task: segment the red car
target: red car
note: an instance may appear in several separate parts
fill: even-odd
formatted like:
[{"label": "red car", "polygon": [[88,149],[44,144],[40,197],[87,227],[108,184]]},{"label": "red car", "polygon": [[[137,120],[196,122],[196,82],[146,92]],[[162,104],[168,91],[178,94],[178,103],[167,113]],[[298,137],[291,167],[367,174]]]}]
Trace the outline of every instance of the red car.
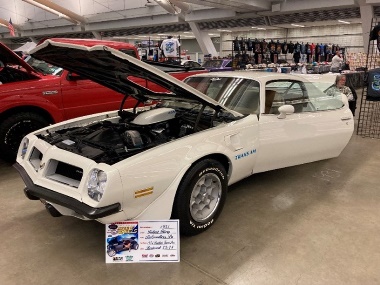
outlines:
[{"label": "red car", "polygon": [[[14,161],[21,140],[26,134],[50,124],[77,117],[100,112],[119,109],[120,105],[121,94],[110,89],[63,69],[33,58],[29,56],[25,61],[0,42],[0,156],[7,161]],[[134,57],[139,58],[135,46],[127,43],[87,39],[56,39],[52,40],[64,43],[71,43],[88,46],[101,45],[109,46]],[[174,68],[160,67],[168,72],[177,79],[181,80],[191,75],[202,72],[208,72],[204,70],[198,70],[189,71],[179,66]],[[166,91],[149,82],[139,80],[137,83],[155,91]],[[124,108],[132,108],[137,102],[131,98],[124,103]]]}]

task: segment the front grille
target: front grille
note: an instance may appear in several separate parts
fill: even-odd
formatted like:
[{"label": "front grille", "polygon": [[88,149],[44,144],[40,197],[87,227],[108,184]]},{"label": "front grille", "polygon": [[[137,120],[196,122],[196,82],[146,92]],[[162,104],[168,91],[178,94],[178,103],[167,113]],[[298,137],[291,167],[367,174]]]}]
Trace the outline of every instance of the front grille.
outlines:
[{"label": "front grille", "polygon": [[83,175],[83,169],[80,168],[60,161],[54,160],[49,161],[49,166],[47,172],[46,177],[52,180],[68,185],[73,187],[78,188],[79,185]]},{"label": "front grille", "polygon": [[80,181],[83,175],[83,171],[81,168],[67,164],[62,162],[58,162],[56,170],[56,174],[59,174],[64,176],[75,180]]},{"label": "front grille", "polygon": [[35,170],[37,172],[40,167],[40,164],[43,156],[41,152],[36,148],[34,147],[29,158],[29,162],[31,163]]}]

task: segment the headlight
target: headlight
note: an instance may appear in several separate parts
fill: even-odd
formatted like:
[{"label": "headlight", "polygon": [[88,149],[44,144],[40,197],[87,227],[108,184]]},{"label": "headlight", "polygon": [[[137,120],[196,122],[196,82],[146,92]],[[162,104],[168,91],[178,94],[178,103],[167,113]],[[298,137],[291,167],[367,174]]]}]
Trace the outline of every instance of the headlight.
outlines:
[{"label": "headlight", "polygon": [[28,138],[24,138],[22,142],[21,155],[21,156],[23,160],[28,149],[29,144],[29,140]]},{"label": "headlight", "polygon": [[94,200],[99,202],[101,199],[103,195],[106,185],[107,180],[107,176],[105,172],[101,170],[97,169],[93,169],[90,173],[89,179],[87,184],[88,192],[89,197],[90,197]]}]

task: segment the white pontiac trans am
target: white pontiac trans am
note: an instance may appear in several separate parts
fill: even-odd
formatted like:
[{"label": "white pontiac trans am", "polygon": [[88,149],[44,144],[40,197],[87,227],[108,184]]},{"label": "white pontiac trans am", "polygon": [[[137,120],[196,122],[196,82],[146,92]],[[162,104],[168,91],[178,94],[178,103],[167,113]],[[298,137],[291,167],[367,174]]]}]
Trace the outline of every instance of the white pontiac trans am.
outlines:
[{"label": "white pontiac trans am", "polygon": [[[91,79],[125,95],[119,110],[74,119],[50,126],[27,135],[21,142],[15,165],[25,183],[25,195],[32,200],[41,200],[53,216],[72,216],[85,220],[96,220],[102,223],[109,223],[126,220],[163,219],[175,218],[180,220],[180,232],[185,235],[194,235],[203,232],[213,225],[220,214],[226,199],[228,186],[252,174],[338,156],[346,146],[353,132],[354,124],[352,115],[346,104],[339,97],[327,96],[304,78],[289,74],[242,72],[226,72],[195,75],[182,82],[140,61],[118,51],[104,46],[88,47],[59,43],[48,40],[33,50],[33,56]],[[151,81],[168,89],[166,93],[153,92],[135,83],[136,76]],[[123,110],[123,103],[128,96],[134,97],[141,103],[131,110]]]}]

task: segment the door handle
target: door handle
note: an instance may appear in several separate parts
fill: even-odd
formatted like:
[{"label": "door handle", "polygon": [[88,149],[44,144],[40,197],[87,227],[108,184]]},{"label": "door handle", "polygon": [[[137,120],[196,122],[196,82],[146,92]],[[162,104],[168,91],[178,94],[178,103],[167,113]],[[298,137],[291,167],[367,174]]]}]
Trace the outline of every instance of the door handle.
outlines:
[{"label": "door handle", "polygon": [[352,118],[350,117],[341,117],[342,122],[343,121],[349,120]]}]

